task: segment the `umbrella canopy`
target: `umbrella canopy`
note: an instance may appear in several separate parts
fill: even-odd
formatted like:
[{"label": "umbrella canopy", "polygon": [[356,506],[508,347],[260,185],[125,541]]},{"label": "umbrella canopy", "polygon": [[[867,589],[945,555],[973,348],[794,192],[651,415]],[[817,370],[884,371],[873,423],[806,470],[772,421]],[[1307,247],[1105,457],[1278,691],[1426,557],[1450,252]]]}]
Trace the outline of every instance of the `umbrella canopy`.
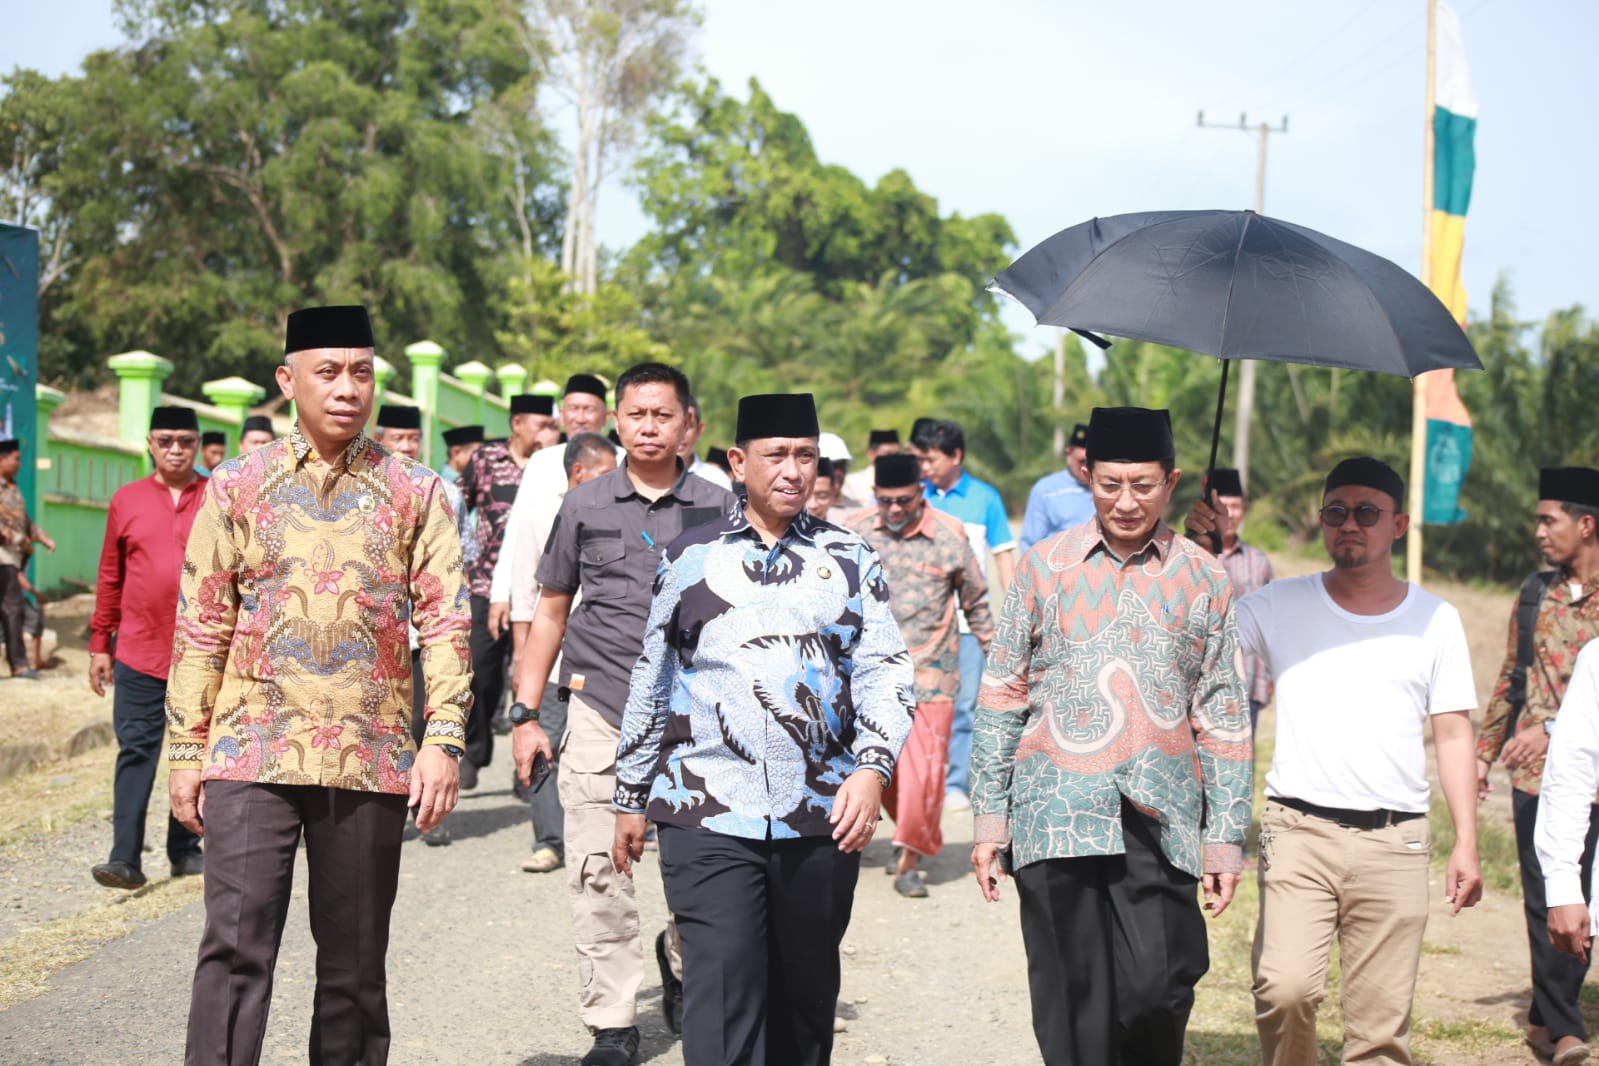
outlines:
[{"label": "umbrella canopy", "polygon": [[997,277],[994,287],[1027,307],[1040,324],[1138,339],[1218,356],[1366,370],[1407,377],[1441,368],[1482,368],[1465,334],[1436,296],[1414,276],[1386,259],[1310,229],[1248,211],[1140,212],[1095,219],[1059,232],[1031,249]]}]

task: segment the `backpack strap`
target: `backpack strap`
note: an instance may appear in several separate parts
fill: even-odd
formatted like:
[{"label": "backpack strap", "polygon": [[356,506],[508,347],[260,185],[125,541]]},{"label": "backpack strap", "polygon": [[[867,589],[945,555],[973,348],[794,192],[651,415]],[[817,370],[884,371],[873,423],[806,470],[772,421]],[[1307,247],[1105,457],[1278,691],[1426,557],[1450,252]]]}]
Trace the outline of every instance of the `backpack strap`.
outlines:
[{"label": "backpack strap", "polygon": [[1544,595],[1557,576],[1556,569],[1531,573],[1524,581],[1520,590],[1516,611],[1518,641],[1515,664],[1510,675],[1507,695],[1512,711],[1506,730],[1506,740],[1515,733],[1516,722],[1525,703],[1527,674],[1533,659],[1536,622]]}]

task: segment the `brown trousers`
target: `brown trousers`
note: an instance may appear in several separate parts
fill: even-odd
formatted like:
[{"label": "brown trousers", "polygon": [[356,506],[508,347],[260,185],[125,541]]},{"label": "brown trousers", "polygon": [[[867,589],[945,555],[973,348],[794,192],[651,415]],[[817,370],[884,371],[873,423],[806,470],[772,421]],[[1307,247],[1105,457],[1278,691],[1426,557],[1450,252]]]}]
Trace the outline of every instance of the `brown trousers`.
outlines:
[{"label": "brown trousers", "polygon": [[1265,1066],[1313,1066],[1317,1063],[1316,1014],[1325,990],[1332,940],[1337,935],[1341,952],[1345,1063],[1409,1066],[1410,1015],[1429,903],[1428,860],[1431,836],[1425,816],[1376,830],[1352,829],[1268,800],[1261,816],[1259,881],[1260,912],[1254,947],[1254,993],[1257,1023]]},{"label": "brown trousers", "polygon": [[309,1052],[311,1066],[385,1066],[390,1042],[385,969],[390,914],[396,894],[407,797],[314,787],[209,781],[204,792],[206,921],[195,971],[187,1033],[185,1066],[254,1066],[259,1060],[271,1001],[274,967],[288,911],[296,853],[303,832],[307,855],[310,924],[317,945],[316,984]]}]

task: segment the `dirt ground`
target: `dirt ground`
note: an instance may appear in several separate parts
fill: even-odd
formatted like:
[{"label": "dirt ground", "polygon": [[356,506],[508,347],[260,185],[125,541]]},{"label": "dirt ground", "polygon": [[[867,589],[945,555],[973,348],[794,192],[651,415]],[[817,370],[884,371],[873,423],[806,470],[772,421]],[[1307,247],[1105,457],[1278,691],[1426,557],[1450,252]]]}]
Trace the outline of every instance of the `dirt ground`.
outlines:
[{"label": "dirt ground", "polygon": [[[190,977],[202,918],[196,882],[155,877],[139,894],[112,893],[93,884],[87,872],[109,847],[109,786],[114,749],[105,746],[0,784],[0,1063],[154,1063],[180,1060]],[[575,1015],[576,982],[563,875],[527,875],[516,869],[531,842],[525,811],[508,792],[509,769],[497,764],[451,818],[457,843],[441,850],[407,844],[389,962],[395,1064],[575,1063],[588,1044]],[[887,844],[869,848],[846,946],[837,1063],[1036,1064],[1014,892],[995,905],[982,903],[968,873],[969,815],[945,814],[946,851],[927,866],[932,896],[917,902],[899,898],[882,872]],[[1449,918],[1439,891],[1422,964],[1414,1014],[1418,1061],[1440,1064],[1529,1064],[1537,1060],[1519,1043],[1528,979],[1518,897],[1493,891],[1475,911]],[[1199,988],[1186,1061],[1197,1066],[1258,1062],[1247,986],[1255,893],[1249,885],[1231,911],[1212,924],[1212,971]],[[0,743],[109,719],[109,704],[88,693],[83,643],[63,617],[60,661],[43,683],[0,682]],[[264,1062],[303,1062],[313,976],[302,894],[290,914]],[[1458,606],[1467,622],[1479,687],[1486,692],[1499,665],[1512,594],[1441,585],[1432,587]],[[646,1062],[669,1066],[682,1060],[659,1018],[659,980],[650,961],[640,999]],[[645,932],[651,939],[665,918],[657,867],[646,860],[638,884]],[[159,847],[165,808],[163,783],[151,805],[148,873],[165,874]],[[1323,1006],[1326,1063],[1337,1062],[1337,996],[1334,988]],[[1503,780],[1481,818],[1502,831],[1509,825]],[[1284,574],[1315,567],[1284,558],[1278,568]]]}]

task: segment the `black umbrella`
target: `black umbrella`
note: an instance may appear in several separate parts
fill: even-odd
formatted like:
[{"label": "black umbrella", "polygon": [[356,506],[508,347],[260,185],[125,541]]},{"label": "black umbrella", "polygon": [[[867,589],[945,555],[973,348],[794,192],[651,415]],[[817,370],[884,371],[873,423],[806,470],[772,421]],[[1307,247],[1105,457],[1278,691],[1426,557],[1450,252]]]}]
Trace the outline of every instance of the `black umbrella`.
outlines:
[{"label": "black umbrella", "polygon": [[1032,248],[998,276],[993,287],[1031,310],[1039,324],[1068,328],[1107,348],[1099,333],[1138,339],[1218,356],[1225,360],[1206,480],[1215,467],[1230,360],[1244,358],[1371,371],[1408,377],[1439,368],[1482,368],[1474,350],[1446,307],[1416,278],[1389,260],[1307,228],[1247,211],[1212,210],[1138,213],[1094,219],[1062,231]]}]

